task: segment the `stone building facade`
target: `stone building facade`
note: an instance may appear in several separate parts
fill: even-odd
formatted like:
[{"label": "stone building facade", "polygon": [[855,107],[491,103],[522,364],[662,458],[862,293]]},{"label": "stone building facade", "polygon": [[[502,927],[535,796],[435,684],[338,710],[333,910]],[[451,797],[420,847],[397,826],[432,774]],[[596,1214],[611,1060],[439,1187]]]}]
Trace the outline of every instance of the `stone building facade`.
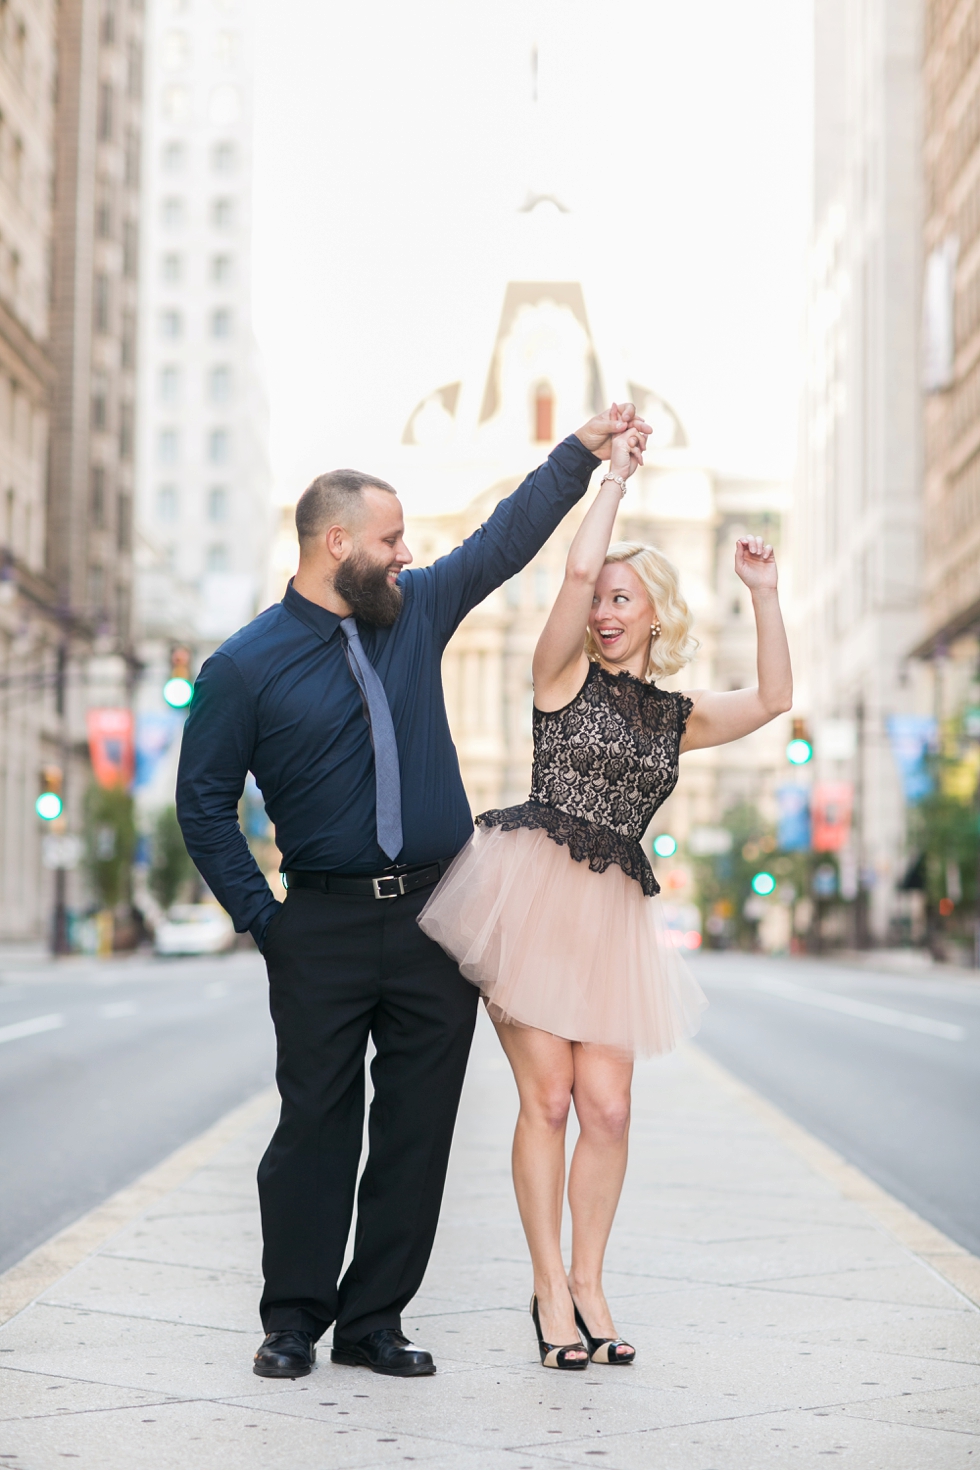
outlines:
[{"label": "stone building facade", "polygon": [[907,655],[920,636],[922,571],[921,434],[919,359],[921,176],[921,7],[917,0],[822,0],[815,8],[814,194],[805,327],[806,356],[796,503],[794,508],[797,708],[818,732],[832,720],[853,730],[852,755],[816,741],[815,775],[852,782],[855,795],[853,841],[846,860],[859,877],[851,942],[888,939],[902,904],[896,892],[905,870],[903,796],[888,740],[888,717],[915,709],[917,694]]},{"label": "stone building facade", "polygon": [[60,760],[60,728],[54,703],[61,629],[56,594],[46,568],[46,489],[53,368],[50,353],[50,271],[57,23],[58,9],[53,0],[8,0],[0,6],[0,873],[0,941],[35,940],[42,929],[47,899],[41,865],[41,830],[33,809],[42,765]]},{"label": "stone building facade", "polygon": [[935,677],[932,693],[937,713],[950,716],[965,702],[978,674],[980,615],[980,3],[932,0],[926,7],[924,68],[925,250],[922,369],[925,398],[924,521],[925,525],[924,624],[918,649]]}]

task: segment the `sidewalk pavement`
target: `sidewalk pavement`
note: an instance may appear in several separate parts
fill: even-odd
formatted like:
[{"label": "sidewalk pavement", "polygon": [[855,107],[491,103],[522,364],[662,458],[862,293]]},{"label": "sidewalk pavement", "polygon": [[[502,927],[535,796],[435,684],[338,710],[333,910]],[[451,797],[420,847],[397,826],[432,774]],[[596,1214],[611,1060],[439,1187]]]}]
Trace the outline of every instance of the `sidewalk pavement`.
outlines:
[{"label": "sidewalk pavement", "polygon": [[541,1470],[601,1464],[609,1470],[756,1470],[769,1465],[817,1470],[830,1455],[860,1470],[929,1470],[980,1465],[980,1261],[955,1246],[692,1048],[637,1070],[631,1168],[609,1253],[607,1289],[619,1327],[638,1349],[636,1366],[562,1374],[539,1367],[527,1307],[530,1272],[509,1179],[509,1141],[516,1108],[513,1083],[490,1027],[480,1018],[439,1234],[424,1288],[406,1315],[406,1331],[438,1358],[435,1378],[405,1381],[330,1365],[327,1342],[312,1376],[295,1382],[259,1380],[250,1370],[257,1344],[260,1242],[253,1173],[276,1116],[271,1096],[256,1099],[0,1279],[0,1443],[0,1464],[14,1470],[49,1470],[69,1459],[105,1470],[313,1470],[417,1464],[427,1470]]}]

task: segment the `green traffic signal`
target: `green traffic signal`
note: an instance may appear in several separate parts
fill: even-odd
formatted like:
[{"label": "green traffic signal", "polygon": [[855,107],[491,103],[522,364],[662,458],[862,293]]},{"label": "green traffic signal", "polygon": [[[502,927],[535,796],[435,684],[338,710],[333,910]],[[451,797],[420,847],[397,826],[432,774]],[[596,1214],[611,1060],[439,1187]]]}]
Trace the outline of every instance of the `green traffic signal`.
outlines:
[{"label": "green traffic signal", "polygon": [[760,896],[767,896],[773,893],[776,887],[776,881],[772,874],[762,871],[755,874],[751,881],[751,886],[754,892]]},{"label": "green traffic signal", "polygon": [[193,693],[193,685],[188,679],[181,676],[169,678],[163,688],[163,698],[168,705],[175,709],[184,709],[190,704]]},{"label": "green traffic signal", "polygon": [[812,759],[813,749],[810,742],[802,738],[793,738],[786,747],[786,758],[792,764],[797,766],[806,764]]},{"label": "green traffic signal", "polygon": [[653,849],[655,854],[659,857],[666,858],[671,857],[677,852],[677,842],[670,834],[662,833],[657,836],[653,841]]},{"label": "green traffic signal", "polygon": [[35,802],[35,809],[38,816],[45,821],[52,821],[61,816],[63,809],[63,803],[61,798],[56,792],[48,790],[40,793]]}]

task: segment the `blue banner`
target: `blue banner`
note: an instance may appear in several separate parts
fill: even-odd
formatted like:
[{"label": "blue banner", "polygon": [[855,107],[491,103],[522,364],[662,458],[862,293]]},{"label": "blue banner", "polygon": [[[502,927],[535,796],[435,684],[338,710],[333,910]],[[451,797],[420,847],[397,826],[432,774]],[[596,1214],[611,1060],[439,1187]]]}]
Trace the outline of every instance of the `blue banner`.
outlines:
[{"label": "blue banner", "polygon": [[887,728],[893,756],[900,775],[906,802],[916,804],[933,790],[933,780],[926,764],[926,753],[935,749],[937,736],[937,721],[933,716],[894,714],[887,718]]},{"label": "blue banner", "polygon": [[782,786],[776,789],[777,809],[777,843],[780,850],[787,852],[808,851],[811,844],[811,834],[809,792],[806,787],[793,784]]}]

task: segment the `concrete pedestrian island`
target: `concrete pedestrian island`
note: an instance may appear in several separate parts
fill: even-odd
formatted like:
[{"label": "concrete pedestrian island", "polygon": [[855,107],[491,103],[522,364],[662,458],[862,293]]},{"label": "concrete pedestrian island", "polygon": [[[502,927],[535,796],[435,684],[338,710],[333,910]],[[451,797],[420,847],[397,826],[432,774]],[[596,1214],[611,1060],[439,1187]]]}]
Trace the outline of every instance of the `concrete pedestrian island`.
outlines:
[{"label": "concrete pedestrian island", "polygon": [[293,1382],[260,1381],[250,1370],[258,1340],[259,1232],[253,1173],[276,1116],[271,1098],[253,1104],[0,1280],[0,1304],[11,1317],[0,1330],[0,1464],[15,1470],[45,1470],[71,1462],[104,1470],[313,1470],[417,1464],[428,1470],[553,1470],[559,1466],[603,1466],[613,1470],[755,1470],[763,1466],[819,1467],[831,1456],[860,1470],[925,1470],[980,1466],[980,1267],[692,1050],[638,1070],[630,1175],[610,1253],[607,1287],[621,1331],[638,1347],[637,1365],[562,1375],[539,1367],[527,1307],[530,1271],[509,1181],[509,1138],[516,1106],[513,1084],[490,1027],[481,1020],[463,1106],[440,1232],[423,1291],[406,1316],[406,1330],[438,1358],[435,1378],[404,1382],[330,1364],[327,1350],[311,1377]]}]

